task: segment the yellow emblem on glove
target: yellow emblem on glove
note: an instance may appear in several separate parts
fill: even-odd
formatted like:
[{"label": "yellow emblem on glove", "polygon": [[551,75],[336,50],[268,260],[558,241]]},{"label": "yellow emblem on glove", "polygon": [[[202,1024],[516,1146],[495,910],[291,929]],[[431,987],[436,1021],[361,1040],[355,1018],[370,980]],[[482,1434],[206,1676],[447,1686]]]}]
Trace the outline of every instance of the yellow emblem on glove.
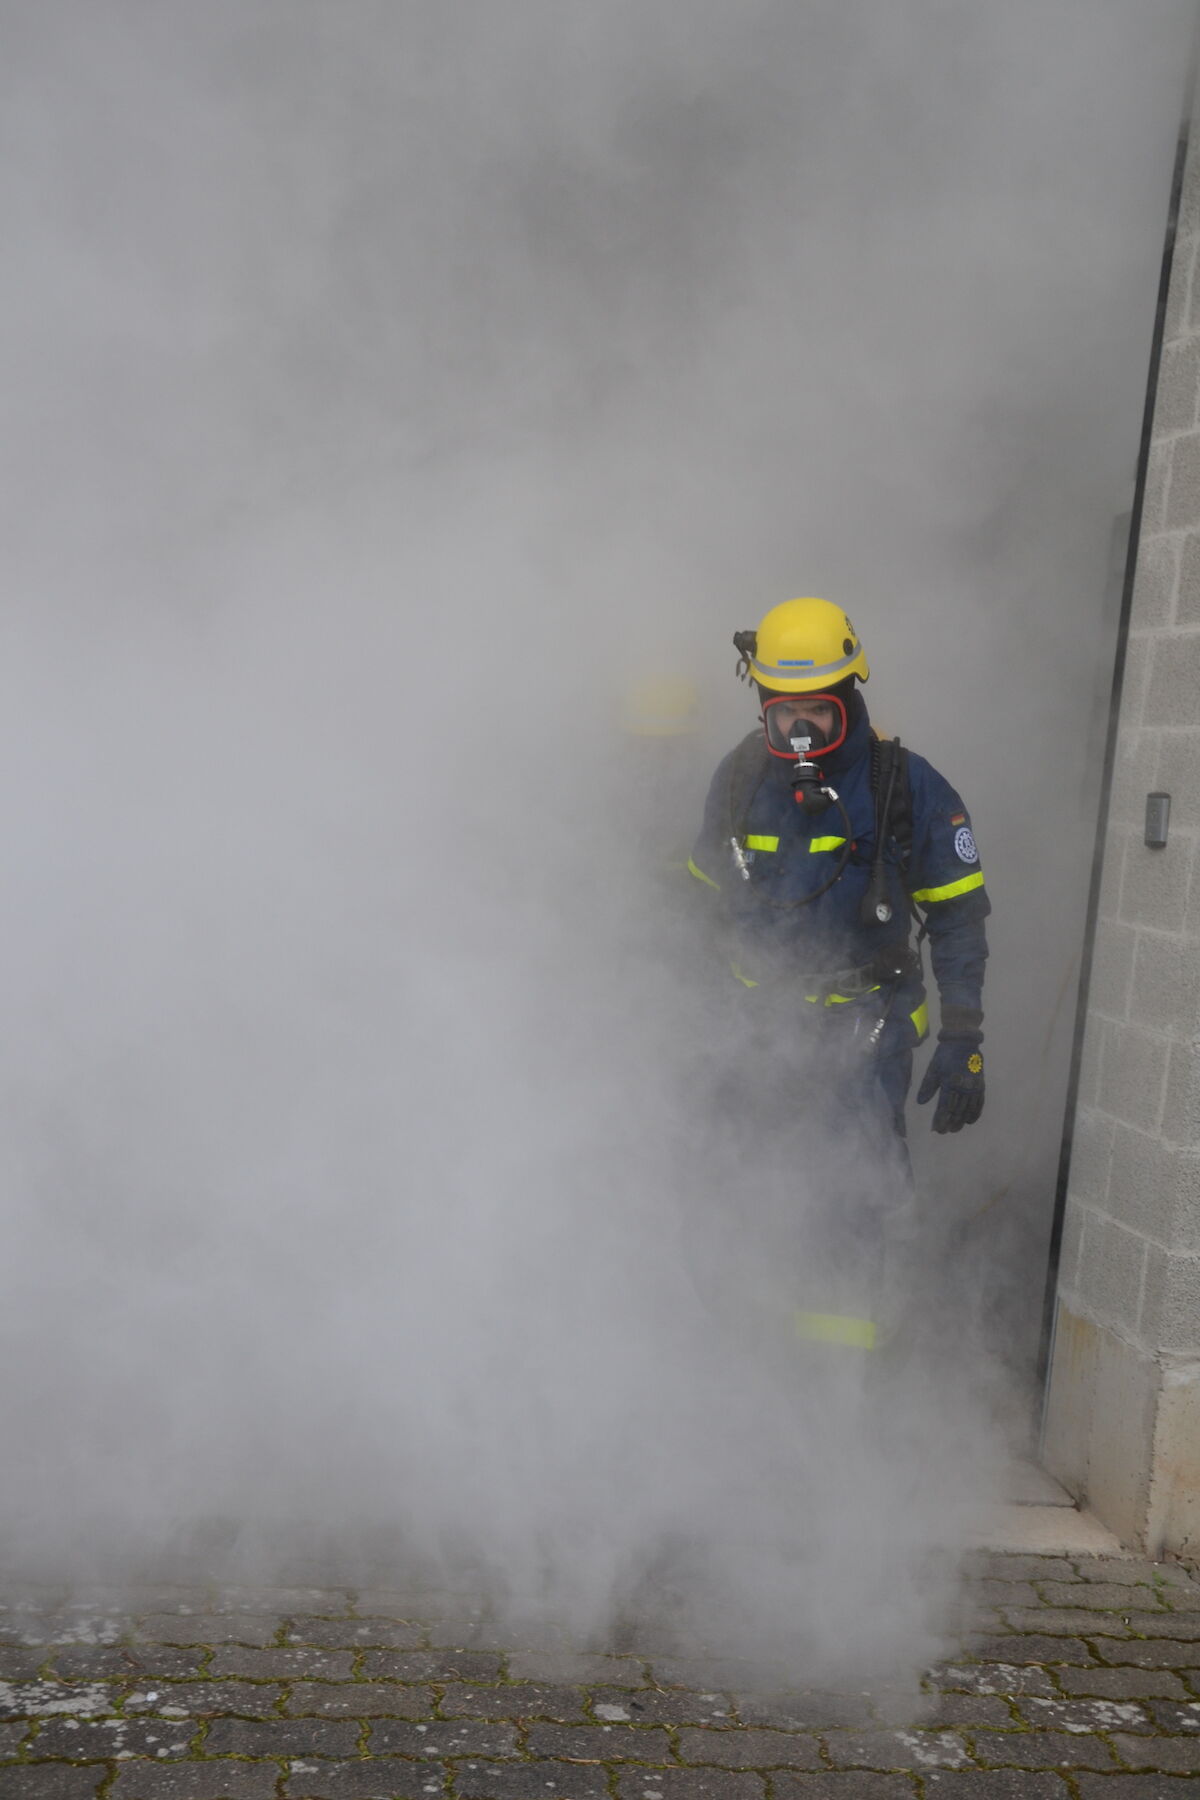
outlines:
[{"label": "yellow emblem on glove", "polygon": [[980,1053],[974,1052],[969,1058],[967,1064],[968,1071],[974,1074],[978,1074],[982,1071],[983,1065],[983,1060]]}]

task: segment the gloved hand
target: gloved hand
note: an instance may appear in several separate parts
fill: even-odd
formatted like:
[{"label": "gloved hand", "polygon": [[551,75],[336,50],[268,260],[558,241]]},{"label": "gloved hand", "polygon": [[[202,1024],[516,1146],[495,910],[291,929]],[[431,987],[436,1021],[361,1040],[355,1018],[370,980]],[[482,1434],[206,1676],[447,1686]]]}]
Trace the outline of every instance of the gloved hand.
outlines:
[{"label": "gloved hand", "polygon": [[937,1093],[938,1101],[932,1120],[932,1131],[939,1133],[956,1132],[978,1120],[983,1109],[985,1086],[979,1033],[957,1036],[941,1035],[916,1097],[918,1104],[925,1104]]}]

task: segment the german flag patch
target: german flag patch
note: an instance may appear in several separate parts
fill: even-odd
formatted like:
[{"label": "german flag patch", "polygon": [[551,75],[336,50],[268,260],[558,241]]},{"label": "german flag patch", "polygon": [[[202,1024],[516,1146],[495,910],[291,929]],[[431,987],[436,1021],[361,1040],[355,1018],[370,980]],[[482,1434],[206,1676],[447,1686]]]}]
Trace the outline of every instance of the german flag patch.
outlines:
[{"label": "german flag patch", "polygon": [[950,821],[951,825],[956,827],[964,824],[966,820],[966,814],[961,812],[951,816]]}]

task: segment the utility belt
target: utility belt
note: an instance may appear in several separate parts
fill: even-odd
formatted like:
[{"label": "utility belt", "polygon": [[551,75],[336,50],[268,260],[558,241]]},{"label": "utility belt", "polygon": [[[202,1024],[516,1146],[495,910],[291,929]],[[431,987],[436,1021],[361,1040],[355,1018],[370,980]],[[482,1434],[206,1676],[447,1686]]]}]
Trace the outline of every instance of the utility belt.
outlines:
[{"label": "utility belt", "polygon": [[794,977],[797,986],[802,987],[806,1002],[827,1006],[848,1003],[885,988],[894,988],[906,980],[921,981],[922,967],[920,954],[906,946],[890,952],[879,953],[863,964],[828,973]]},{"label": "utility belt", "polygon": [[[863,1049],[874,1049],[892,1012],[894,1002],[905,984],[911,984],[908,1006],[918,997],[923,969],[919,952],[905,945],[879,953],[862,964],[833,971],[813,972],[788,971],[781,976],[767,976],[762,984],[776,1000],[794,1006],[797,997],[805,1003],[802,1010],[810,1016],[847,1021],[854,1036],[862,1039]],[[915,1044],[923,1040],[928,1030],[928,1015],[924,1000],[907,1012]],[[732,966],[733,975],[748,988],[759,988],[760,981],[747,975],[736,962]]]}]

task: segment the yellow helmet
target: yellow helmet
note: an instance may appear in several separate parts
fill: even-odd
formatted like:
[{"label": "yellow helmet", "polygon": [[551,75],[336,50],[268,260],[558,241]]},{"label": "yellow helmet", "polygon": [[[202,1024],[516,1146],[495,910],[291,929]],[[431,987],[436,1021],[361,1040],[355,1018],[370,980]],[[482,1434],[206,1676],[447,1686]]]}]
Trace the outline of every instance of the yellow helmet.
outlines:
[{"label": "yellow helmet", "polygon": [[792,598],[772,608],[763,618],[756,632],[736,632],[734,641],[742,656],[742,664],[752,681],[776,693],[811,693],[823,691],[854,675],[863,683],[870,677],[866,655],[849,618],[840,606],[819,597]]},{"label": "yellow helmet", "polygon": [[638,737],[675,737],[689,735],[699,729],[700,697],[694,684],[684,677],[651,675],[635,681],[624,694],[622,721],[625,731]]}]

